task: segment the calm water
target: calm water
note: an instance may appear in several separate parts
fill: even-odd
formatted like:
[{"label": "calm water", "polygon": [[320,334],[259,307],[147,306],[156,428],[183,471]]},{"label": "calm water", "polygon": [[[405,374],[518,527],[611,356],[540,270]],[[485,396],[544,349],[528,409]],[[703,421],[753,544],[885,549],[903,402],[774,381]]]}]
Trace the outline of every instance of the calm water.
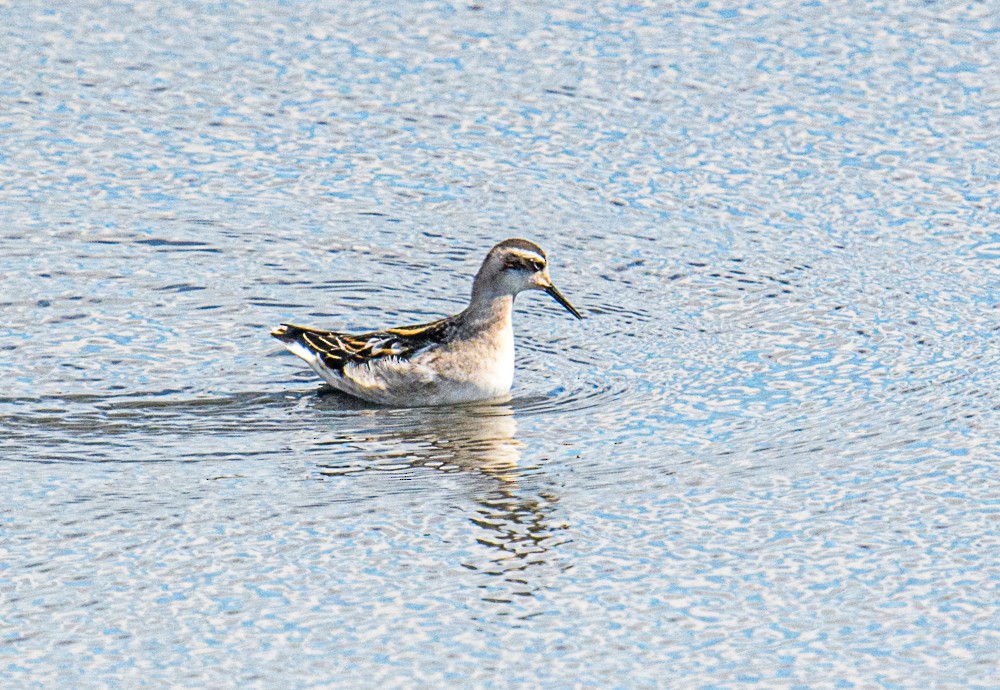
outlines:
[{"label": "calm water", "polygon": [[[0,686],[12,688],[259,687],[998,687],[1000,656],[1000,198],[1000,7],[995,3],[797,3],[668,5],[369,3],[12,3],[0,8],[0,376],[0,508]],[[267,335],[283,319],[350,330],[426,320],[461,308],[484,251],[509,235],[533,238],[549,250],[556,283],[590,318],[578,323],[542,294],[518,298],[518,372],[510,405],[391,411],[320,393],[315,377]]]}]

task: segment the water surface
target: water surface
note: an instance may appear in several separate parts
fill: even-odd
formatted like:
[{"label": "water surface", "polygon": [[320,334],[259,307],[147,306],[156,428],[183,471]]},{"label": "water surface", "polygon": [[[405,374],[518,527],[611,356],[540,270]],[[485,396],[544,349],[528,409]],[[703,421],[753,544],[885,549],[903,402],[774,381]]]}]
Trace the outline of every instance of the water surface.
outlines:
[{"label": "water surface", "polygon": [[[0,465],[6,479],[0,536],[0,686],[32,687],[995,687],[1000,643],[998,415],[1000,280],[998,14],[990,3],[595,5],[220,3],[205,6],[26,2],[0,7],[0,267]],[[484,251],[508,236],[530,237],[548,249],[557,285],[589,318],[578,323],[542,294],[517,299],[517,376],[510,404],[389,411],[330,394],[267,333],[282,320],[351,330],[418,322],[461,309]]]}]

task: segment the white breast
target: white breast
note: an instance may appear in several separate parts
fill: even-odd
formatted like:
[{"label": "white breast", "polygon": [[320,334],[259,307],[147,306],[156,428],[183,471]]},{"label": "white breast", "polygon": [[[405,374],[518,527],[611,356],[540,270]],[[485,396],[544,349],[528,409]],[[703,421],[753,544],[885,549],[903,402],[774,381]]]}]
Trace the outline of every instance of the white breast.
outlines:
[{"label": "white breast", "polygon": [[506,329],[502,336],[497,339],[495,346],[492,350],[492,363],[482,371],[482,378],[479,385],[485,391],[490,391],[494,393],[491,397],[499,397],[508,394],[512,386],[515,361],[513,329]]}]

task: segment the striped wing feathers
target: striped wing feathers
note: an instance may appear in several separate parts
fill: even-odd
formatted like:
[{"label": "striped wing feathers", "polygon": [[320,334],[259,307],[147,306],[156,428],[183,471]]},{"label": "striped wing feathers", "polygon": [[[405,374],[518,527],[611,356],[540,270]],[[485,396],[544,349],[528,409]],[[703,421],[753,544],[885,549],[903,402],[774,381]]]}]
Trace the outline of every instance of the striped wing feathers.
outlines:
[{"label": "striped wing feathers", "polygon": [[320,356],[324,365],[335,370],[341,370],[348,364],[360,364],[384,357],[409,358],[429,345],[444,342],[450,332],[451,320],[446,318],[431,323],[390,329],[355,335],[284,324],[271,335],[286,342],[299,342]]}]

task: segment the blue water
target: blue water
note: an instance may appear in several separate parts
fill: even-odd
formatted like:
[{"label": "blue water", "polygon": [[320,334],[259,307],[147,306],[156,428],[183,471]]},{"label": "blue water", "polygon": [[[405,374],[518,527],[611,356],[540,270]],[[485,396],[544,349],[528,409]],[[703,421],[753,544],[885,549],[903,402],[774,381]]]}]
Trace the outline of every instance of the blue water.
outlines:
[{"label": "blue water", "polygon": [[[1000,685],[1000,318],[1000,11],[995,3],[540,4],[338,3],[80,3],[19,2],[0,7],[0,470],[0,686],[7,688],[642,687],[988,688]],[[557,285],[589,318],[578,323],[542,294],[521,295],[516,308],[517,372],[511,403],[451,409],[384,410],[323,393],[315,376],[267,335],[282,320],[348,330],[420,322],[461,309],[484,251],[513,235],[545,246]]]}]

